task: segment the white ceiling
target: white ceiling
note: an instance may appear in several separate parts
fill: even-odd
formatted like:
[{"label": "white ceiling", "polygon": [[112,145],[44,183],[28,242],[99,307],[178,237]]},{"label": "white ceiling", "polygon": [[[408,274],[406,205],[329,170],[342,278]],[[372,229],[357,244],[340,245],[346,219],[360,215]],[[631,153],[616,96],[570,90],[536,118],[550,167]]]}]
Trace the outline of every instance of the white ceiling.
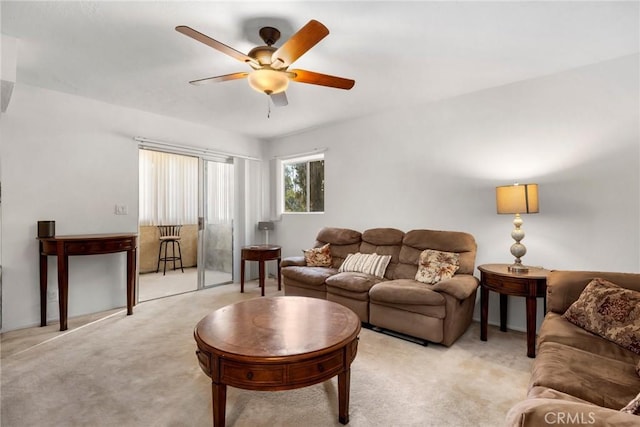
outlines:
[{"label": "white ceiling", "polygon": [[[327,2],[231,2],[69,1],[30,2],[1,0],[1,33],[18,39],[17,82],[91,98],[110,103],[188,120],[261,138],[271,138],[392,108],[407,107],[548,74],[639,52],[639,2],[434,2],[424,1],[402,2],[341,1]],[[188,85],[189,80],[248,70],[248,66],[173,30],[178,25],[187,25],[245,53],[260,42],[257,36],[259,26],[277,26],[283,34],[278,46],[310,19],[317,19],[332,31],[326,38],[294,63],[294,67],[356,79],[355,88],[347,91],[292,82],[288,90],[289,106],[272,110],[268,119],[268,97],[250,89],[246,81],[240,80],[202,86]]]}]

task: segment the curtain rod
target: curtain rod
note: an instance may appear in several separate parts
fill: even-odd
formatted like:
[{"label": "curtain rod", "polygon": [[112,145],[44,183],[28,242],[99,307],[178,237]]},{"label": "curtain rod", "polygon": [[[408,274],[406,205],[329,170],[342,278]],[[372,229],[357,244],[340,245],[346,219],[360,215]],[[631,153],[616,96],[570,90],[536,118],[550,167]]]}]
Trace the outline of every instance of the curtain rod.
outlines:
[{"label": "curtain rod", "polygon": [[324,147],[322,148],[315,148],[310,151],[299,153],[290,154],[284,155],[274,156],[273,159],[282,160],[284,160],[299,157],[309,156],[322,153],[328,151],[328,148]]},{"label": "curtain rod", "polygon": [[225,152],[198,147],[189,146],[155,140],[142,137],[132,137],[135,141],[139,142],[141,147],[171,149],[185,153],[201,155],[223,156],[240,158],[249,160],[262,161],[262,159],[250,156]]}]

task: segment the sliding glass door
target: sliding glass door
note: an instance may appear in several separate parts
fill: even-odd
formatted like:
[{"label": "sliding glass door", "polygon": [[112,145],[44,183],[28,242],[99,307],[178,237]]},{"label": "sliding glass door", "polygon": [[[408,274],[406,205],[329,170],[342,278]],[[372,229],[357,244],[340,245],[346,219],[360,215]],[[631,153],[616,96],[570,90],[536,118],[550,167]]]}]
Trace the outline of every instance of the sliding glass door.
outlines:
[{"label": "sliding glass door", "polygon": [[202,215],[199,220],[200,246],[199,271],[200,283],[199,287],[204,288],[233,282],[233,225],[234,197],[234,166],[232,161],[224,162],[203,159],[202,196]]},{"label": "sliding glass door", "polygon": [[[139,262],[138,299],[143,301],[233,282],[234,170],[233,159],[226,157],[213,158],[200,155],[186,155],[182,152],[167,152],[140,148],[139,153],[140,169],[139,213]],[[175,244],[176,254],[173,253],[174,245],[169,246],[167,255],[160,250],[159,225],[179,225],[179,248]],[[159,260],[160,256],[178,257],[175,270],[171,260],[165,270],[164,262]]]},{"label": "sliding glass door", "polygon": [[[138,253],[139,261],[138,300],[143,301],[193,291],[198,288],[197,263],[198,239],[199,189],[199,158],[194,156],[143,149],[139,149],[139,240]],[[173,233],[177,235],[176,243],[161,244],[160,226],[180,226],[172,229]]]}]

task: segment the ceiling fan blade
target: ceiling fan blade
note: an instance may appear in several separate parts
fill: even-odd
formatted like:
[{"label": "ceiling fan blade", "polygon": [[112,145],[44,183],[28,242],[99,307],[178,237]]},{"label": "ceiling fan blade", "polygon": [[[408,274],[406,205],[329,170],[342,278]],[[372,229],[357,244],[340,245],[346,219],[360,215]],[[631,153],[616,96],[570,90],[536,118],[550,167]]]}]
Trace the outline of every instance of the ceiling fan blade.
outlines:
[{"label": "ceiling fan blade", "polygon": [[288,66],[314,46],[321,40],[329,34],[329,30],[322,24],[315,20],[311,20],[272,54],[272,67],[278,69],[283,68]]},{"label": "ceiling fan blade", "polygon": [[258,62],[254,59],[224,44],[201,33],[187,26],[178,26],[174,29],[181,33],[213,48],[234,58],[242,62],[249,63],[259,66]]},{"label": "ceiling fan blade", "polygon": [[319,85],[342,89],[349,90],[354,86],[355,82],[354,80],[309,71],[297,69],[292,70],[288,70],[295,75],[289,78],[294,81],[304,83]]},{"label": "ceiling fan blade", "polygon": [[246,72],[239,72],[235,73],[200,79],[191,81],[188,83],[195,85],[200,85],[209,83],[229,81],[230,80],[235,80],[245,78],[250,74]]},{"label": "ceiling fan blade", "polygon": [[273,103],[276,107],[280,107],[287,106],[288,102],[287,97],[285,92],[281,92],[279,93],[270,95],[270,97]]}]

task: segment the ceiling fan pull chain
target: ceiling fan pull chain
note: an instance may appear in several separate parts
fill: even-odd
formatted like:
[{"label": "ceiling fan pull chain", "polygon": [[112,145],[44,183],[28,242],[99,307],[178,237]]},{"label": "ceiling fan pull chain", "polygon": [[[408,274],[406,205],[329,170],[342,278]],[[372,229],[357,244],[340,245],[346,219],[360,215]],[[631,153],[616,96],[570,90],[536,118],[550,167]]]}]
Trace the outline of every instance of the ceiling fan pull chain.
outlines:
[{"label": "ceiling fan pull chain", "polygon": [[270,105],[270,101],[268,96],[267,98],[267,106],[268,108],[267,117],[269,120],[271,111]]}]

